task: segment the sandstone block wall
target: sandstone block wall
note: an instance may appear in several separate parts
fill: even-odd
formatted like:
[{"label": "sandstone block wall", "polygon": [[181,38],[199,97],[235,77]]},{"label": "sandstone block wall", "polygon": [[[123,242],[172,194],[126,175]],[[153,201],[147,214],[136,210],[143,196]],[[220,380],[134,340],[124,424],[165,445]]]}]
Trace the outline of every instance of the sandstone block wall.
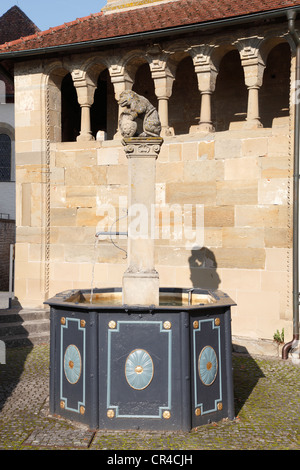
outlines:
[{"label": "sandstone block wall", "polygon": [[[218,288],[228,293],[238,304],[233,309],[233,333],[238,336],[272,339],[274,332],[283,328],[288,333],[291,328],[291,270],[292,266],[291,185],[292,163],[290,153],[289,124],[287,120],[270,129],[261,129],[257,131],[229,131],[201,137],[197,134],[183,137],[166,139],[157,162],[156,202],[168,205],[204,205],[204,232],[203,247],[197,250],[187,249],[182,240],[166,239],[161,236],[156,240],[156,267],[159,272],[161,286]],[[101,240],[95,246],[95,234],[99,226],[109,230],[116,217],[122,217],[123,213],[119,205],[123,200],[125,208],[127,192],[127,163],[121,142],[51,143],[50,248],[50,296],[67,289],[90,288],[94,275],[94,287],[121,286],[123,274],[127,265],[123,251],[117,249],[109,239]],[[17,258],[18,262],[17,275],[19,294],[21,282],[27,280],[32,298],[34,286],[37,291],[40,287],[42,249],[41,231],[37,226],[18,227]],[[33,166],[30,173],[24,173],[22,186],[23,196],[30,198],[32,222],[40,217],[40,193]],[[117,245],[126,250],[127,246],[126,236],[114,240]],[[112,230],[127,230],[126,219],[122,219]],[[109,214],[102,210],[106,205],[115,207],[115,213]]]}]

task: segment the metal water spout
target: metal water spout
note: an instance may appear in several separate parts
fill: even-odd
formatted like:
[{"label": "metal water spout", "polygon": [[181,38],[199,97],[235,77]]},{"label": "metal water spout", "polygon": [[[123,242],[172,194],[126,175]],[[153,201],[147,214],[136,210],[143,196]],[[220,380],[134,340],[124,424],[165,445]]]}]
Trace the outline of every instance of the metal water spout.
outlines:
[{"label": "metal water spout", "polygon": [[122,231],[113,231],[112,228],[116,223],[120,221],[120,220],[128,217],[128,210],[125,210],[126,214],[126,215],[123,216],[116,219],[111,226],[111,227],[109,231],[98,231],[95,235],[96,239],[97,238],[101,236],[109,236],[110,238],[111,243],[117,248],[125,253],[125,260],[127,257],[127,251],[120,247],[113,241],[112,237],[115,236],[124,236],[128,237],[128,232]]},{"label": "metal water spout", "polygon": [[194,290],[194,288],[192,288],[188,290],[188,305],[191,305],[192,303],[192,294]]},{"label": "metal water spout", "polygon": [[103,236],[107,235],[112,236],[128,236],[128,232],[110,231],[100,231],[95,234],[95,237]]}]

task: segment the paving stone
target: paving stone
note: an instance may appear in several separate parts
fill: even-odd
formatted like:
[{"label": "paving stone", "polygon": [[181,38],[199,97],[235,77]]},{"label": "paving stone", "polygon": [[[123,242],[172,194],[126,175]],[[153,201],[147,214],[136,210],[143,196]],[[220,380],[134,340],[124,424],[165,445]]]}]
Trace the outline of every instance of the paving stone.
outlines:
[{"label": "paving stone", "polygon": [[95,433],[94,431],[88,430],[84,430],[62,426],[60,422],[53,424],[49,424],[46,428],[41,430],[39,429],[35,430],[22,444],[35,447],[55,448],[59,447],[64,448],[80,448],[87,449],[90,445]]},{"label": "paving stone", "polygon": [[122,451],[164,451],[231,450],[300,450],[300,365],[276,358],[252,356],[244,354],[233,354],[233,371],[236,418],[232,421],[226,420],[205,425],[188,432],[159,432],[91,430],[84,426],[50,415],[48,403],[49,397],[49,345],[35,345],[34,347],[12,348],[7,351],[7,360],[5,365],[0,365],[0,450],[35,450],[44,449],[48,450],[63,449]]}]

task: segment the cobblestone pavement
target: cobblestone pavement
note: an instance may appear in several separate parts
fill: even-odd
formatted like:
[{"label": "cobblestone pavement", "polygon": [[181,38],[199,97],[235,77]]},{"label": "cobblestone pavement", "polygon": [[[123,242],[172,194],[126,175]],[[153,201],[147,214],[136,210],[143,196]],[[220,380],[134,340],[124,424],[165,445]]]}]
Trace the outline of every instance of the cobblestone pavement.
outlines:
[{"label": "cobblestone pavement", "polygon": [[49,345],[40,345],[32,348],[15,348],[7,350],[6,365],[0,365],[0,450],[47,450],[51,449],[116,450],[185,451],[210,450],[300,450],[300,365],[274,358],[252,357],[245,355],[233,355],[235,404],[236,420],[226,421],[204,425],[188,433],[180,432],[167,433],[161,432],[121,431],[123,432],[93,431],[86,428],[48,415]]}]

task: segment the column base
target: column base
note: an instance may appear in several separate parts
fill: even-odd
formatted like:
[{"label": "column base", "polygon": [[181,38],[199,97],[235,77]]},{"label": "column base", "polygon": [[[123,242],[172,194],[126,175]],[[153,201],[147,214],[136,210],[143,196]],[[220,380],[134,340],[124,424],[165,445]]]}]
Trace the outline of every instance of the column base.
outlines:
[{"label": "column base", "polygon": [[162,138],[163,137],[170,137],[175,136],[175,132],[173,127],[163,127],[160,134]]},{"label": "column base", "polygon": [[259,119],[254,119],[252,120],[246,120],[243,125],[244,130],[245,129],[250,129],[248,130],[254,129],[263,128],[263,126]]},{"label": "column base", "polygon": [[150,271],[152,272],[136,273],[125,272],[123,276],[123,304],[128,305],[141,305],[145,306],[155,305],[159,305],[159,274],[155,271]]},{"label": "column base", "polygon": [[95,139],[93,135],[88,133],[85,134],[79,134],[81,135],[77,136],[77,139],[75,140],[80,141],[94,141]]},{"label": "column base", "polygon": [[114,134],[113,139],[114,140],[122,140],[123,138],[123,137],[120,130],[116,130],[118,131]]},{"label": "column base", "polygon": [[191,126],[189,130],[189,132],[190,134],[195,133],[208,133],[215,132],[215,130],[214,126],[210,123],[199,123],[201,124]]}]

